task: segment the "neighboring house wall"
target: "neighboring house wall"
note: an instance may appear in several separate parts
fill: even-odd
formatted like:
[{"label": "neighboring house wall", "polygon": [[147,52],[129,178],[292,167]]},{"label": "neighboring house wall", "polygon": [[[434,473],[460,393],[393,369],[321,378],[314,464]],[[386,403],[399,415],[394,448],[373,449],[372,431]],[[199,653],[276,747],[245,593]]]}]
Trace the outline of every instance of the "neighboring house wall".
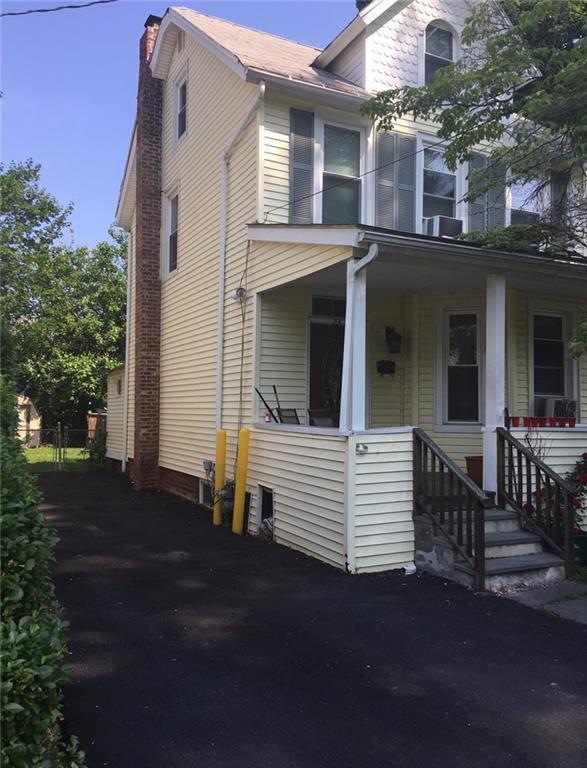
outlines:
[{"label": "neighboring house wall", "polygon": [[119,368],[109,374],[107,378],[107,411],[106,420],[107,442],[107,450],[106,457],[118,460],[123,458],[123,421],[125,390],[124,389],[124,368]]},{"label": "neighboring house wall", "polygon": [[[186,35],[184,52],[174,54],[165,86],[164,114],[163,189],[166,195],[179,194],[178,270],[162,279],[162,307],[160,439],[160,465],[168,469],[203,476],[202,460],[213,458],[215,441],[216,371],[220,210],[220,166],[222,154],[257,96],[258,88],[242,81],[201,45]],[[228,177],[228,261],[234,261],[236,252],[244,253],[246,238],[245,222],[256,218],[256,133],[254,121],[230,158]],[[187,132],[179,141],[175,142],[175,82],[184,71],[188,75]],[[226,336],[229,346],[239,344],[229,323]],[[227,275],[227,293],[235,289],[236,277]]]},{"label": "neighboring house wall", "polygon": [[28,447],[39,447],[42,442],[41,436],[42,421],[41,416],[34,402],[27,396],[18,394],[17,399],[17,410],[18,416],[17,435],[20,440],[25,441]]}]

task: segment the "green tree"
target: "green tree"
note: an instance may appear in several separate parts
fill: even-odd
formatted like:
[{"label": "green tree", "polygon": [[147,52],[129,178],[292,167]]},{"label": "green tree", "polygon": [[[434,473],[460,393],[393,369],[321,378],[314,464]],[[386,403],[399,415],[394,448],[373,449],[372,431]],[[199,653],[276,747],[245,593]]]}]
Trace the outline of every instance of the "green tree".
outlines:
[{"label": "green tree", "polygon": [[9,326],[13,346],[15,376],[20,389],[26,388],[37,402],[46,425],[51,426],[58,421],[74,426],[83,426],[86,409],[104,404],[106,373],[123,360],[125,325],[125,280],[126,242],[123,234],[111,229],[109,241],[100,242],[94,249],[74,247],[62,242],[69,223],[70,207],[64,208],[40,186],[40,167],[28,162],[20,165],[12,165],[1,172],[0,243],[2,262],[1,290],[4,316]]},{"label": "green tree", "polygon": [[[458,61],[439,70],[432,84],[422,87],[403,87],[382,92],[364,104],[363,112],[380,123],[381,128],[391,129],[399,118],[407,115],[437,122],[439,138],[446,140],[445,159],[451,168],[471,159],[473,150],[481,146],[489,156],[488,165],[469,174],[470,190],[465,199],[472,200],[481,192],[495,185],[505,166],[511,170],[508,184],[532,182],[533,196],[541,198],[554,177],[556,193],[541,223],[540,237],[560,244],[562,240],[587,244],[587,199],[585,195],[583,166],[587,158],[587,122],[585,118],[587,99],[587,3],[582,0],[480,0],[472,9],[462,34],[462,54]],[[524,226],[512,227],[512,236],[517,243],[524,239]],[[527,227],[526,242],[536,242],[537,230],[536,225]],[[507,247],[508,235],[501,234],[501,247]]]}]

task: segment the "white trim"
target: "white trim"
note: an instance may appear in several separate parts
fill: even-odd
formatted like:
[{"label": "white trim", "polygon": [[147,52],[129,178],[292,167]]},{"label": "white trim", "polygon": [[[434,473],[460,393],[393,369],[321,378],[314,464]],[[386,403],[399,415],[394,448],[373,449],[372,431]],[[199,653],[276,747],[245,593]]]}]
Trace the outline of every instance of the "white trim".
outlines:
[{"label": "white trim", "polygon": [[344,541],[345,563],[347,571],[354,574],[356,570],[356,546],[355,513],[356,509],[355,504],[356,482],[356,446],[354,438],[352,436],[346,448],[345,465],[346,472],[344,481],[345,485],[344,492]]},{"label": "white trim", "polygon": [[135,121],[121,185],[115,215],[115,224],[123,228],[128,231],[131,225],[132,215],[135,207],[136,195],[136,160],[137,132],[136,121]]},{"label": "white trim", "polygon": [[314,225],[305,226],[248,224],[248,238],[257,242],[279,242],[297,244],[310,244],[357,247],[359,228],[353,225],[337,227]]},{"label": "white trim", "polygon": [[[174,149],[182,142],[189,132],[188,111],[190,90],[189,83],[189,60],[174,79],[173,84],[173,128],[174,126],[172,148]],[[179,125],[180,89],[185,82],[186,88],[186,103],[185,107],[186,123],[186,127],[181,136],[178,135]]]},{"label": "white trim", "polygon": [[359,34],[396,4],[398,6],[397,11],[406,5],[405,0],[374,0],[370,4],[363,9],[326,47],[313,62],[314,66],[325,68],[342,52],[348,47]]},{"label": "white trim", "polygon": [[504,275],[489,275],[486,281],[486,313],[484,386],[485,400],[485,427],[483,431],[483,488],[488,491],[497,491],[497,443],[495,429],[504,425],[505,394],[506,332],[506,281]]},{"label": "white trim", "polygon": [[[162,193],[162,212],[161,227],[162,233],[161,242],[160,275],[163,283],[175,275],[179,271],[180,255],[180,242],[181,228],[180,224],[181,196],[181,183],[178,179],[167,191]],[[169,244],[171,220],[171,201],[177,197],[177,263],[175,269],[169,270]]]},{"label": "white trim", "polygon": [[167,42],[167,36],[171,33],[170,26],[174,25],[186,33],[198,42],[208,51],[218,58],[236,74],[244,79],[246,75],[246,69],[240,62],[237,57],[207,35],[186,19],[173,8],[168,8],[160,26],[150,63],[151,70],[154,77],[164,79],[167,74],[165,65],[169,66],[173,50],[168,59],[164,61],[163,53],[164,47]]},{"label": "white trim", "polygon": [[[435,366],[435,401],[434,406],[436,431],[478,431],[481,425],[485,406],[483,382],[484,378],[485,338],[485,315],[481,302],[463,302],[456,297],[450,300],[441,302],[437,305],[436,315]],[[448,318],[450,314],[475,314],[477,318],[477,352],[479,385],[478,422],[462,422],[448,421],[448,389],[447,385],[448,335]]]},{"label": "white trim", "polygon": [[[577,307],[573,304],[547,299],[543,300],[530,298],[528,304],[528,413],[533,414],[535,397],[534,382],[534,348],[533,319],[534,315],[548,315],[562,318],[563,324],[563,341],[566,353],[566,346],[571,337],[577,322]],[[577,400],[577,416],[580,417],[580,381],[578,361],[565,354],[564,372],[565,380],[565,394],[561,397]]]},{"label": "white trim", "polygon": [[413,424],[419,424],[420,414],[420,295],[415,293],[412,298],[411,337],[411,352],[410,356],[412,397],[411,406],[411,420]]}]

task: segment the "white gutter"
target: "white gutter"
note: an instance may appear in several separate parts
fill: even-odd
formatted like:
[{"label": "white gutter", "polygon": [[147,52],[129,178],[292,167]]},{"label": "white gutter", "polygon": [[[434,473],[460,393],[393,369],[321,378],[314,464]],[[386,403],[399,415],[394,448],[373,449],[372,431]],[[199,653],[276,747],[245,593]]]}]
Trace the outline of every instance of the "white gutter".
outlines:
[{"label": "white gutter", "polygon": [[221,158],[220,179],[220,225],[219,248],[219,276],[218,299],[217,340],[217,356],[216,367],[217,371],[216,390],[216,429],[220,429],[222,425],[223,368],[225,296],[226,253],[226,217],[229,161],[231,154],[241,138],[252,119],[256,115],[264,100],[265,96],[266,85],[263,79],[259,84],[259,92],[254,103],[240,126],[227,146]]},{"label": "white gutter", "polygon": [[373,95],[356,85],[356,93],[348,92],[309,82],[273,73],[269,73],[264,70],[249,67],[246,72],[246,81],[251,82],[265,82],[270,85],[276,86],[279,90],[288,92],[301,98],[327,104],[334,107],[355,110],[369,98]]},{"label": "white gutter", "polygon": [[127,279],[126,302],[126,327],[125,350],[124,391],[123,416],[123,436],[122,459],[122,472],[125,472],[126,468],[128,447],[128,422],[129,400],[129,379],[130,357],[131,308],[132,284],[132,261],[134,245],[131,231],[128,234],[127,257]]}]

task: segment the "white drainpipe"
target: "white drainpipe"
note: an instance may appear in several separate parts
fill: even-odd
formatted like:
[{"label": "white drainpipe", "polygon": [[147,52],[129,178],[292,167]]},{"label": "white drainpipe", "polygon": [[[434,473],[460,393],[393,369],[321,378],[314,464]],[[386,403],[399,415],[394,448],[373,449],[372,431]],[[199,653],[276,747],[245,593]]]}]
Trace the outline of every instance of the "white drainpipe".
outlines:
[{"label": "white drainpipe", "polygon": [[129,400],[129,374],[130,360],[131,302],[132,288],[131,290],[132,278],[132,260],[134,244],[131,231],[128,233],[127,256],[127,279],[126,302],[126,328],[125,351],[124,392],[123,415],[123,437],[122,460],[122,472],[126,472],[128,442],[128,422]]},{"label": "white drainpipe", "polygon": [[226,218],[229,157],[251,121],[258,111],[265,97],[265,82],[261,81],[259,85],[259,92],[255,101],[244,120],[227,146],[221,158],[220,181],[220,227],[218,309],[217,332],[217,371],[216,394],[216,429],[220,429],[222,425],[223,366],[224,319],[225,299],[226,245]]}]

